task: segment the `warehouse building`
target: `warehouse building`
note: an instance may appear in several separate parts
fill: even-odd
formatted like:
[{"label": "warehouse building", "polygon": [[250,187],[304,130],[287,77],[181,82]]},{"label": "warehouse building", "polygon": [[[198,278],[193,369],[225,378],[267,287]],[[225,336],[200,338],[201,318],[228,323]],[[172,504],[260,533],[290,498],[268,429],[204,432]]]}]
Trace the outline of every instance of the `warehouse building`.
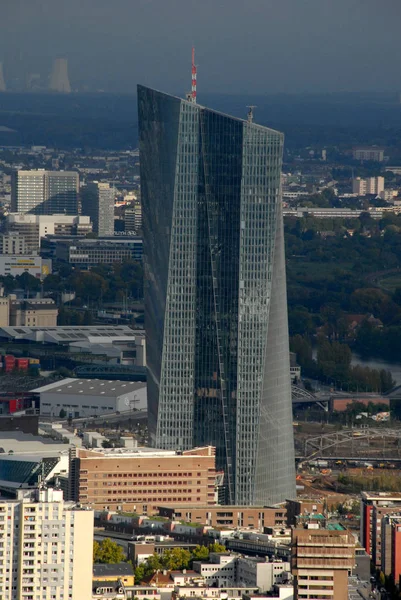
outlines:
[{"label": "warehouse building", "polygon": [[103,415],[113,413],[147,409],[146,384],[142,382],[120,381],[111,381],[95,379],[81,379],[67,378],[32,390],[40,396],[40,414],[44,416],[58,417],[61,412],[72,418],[76,418]]}]

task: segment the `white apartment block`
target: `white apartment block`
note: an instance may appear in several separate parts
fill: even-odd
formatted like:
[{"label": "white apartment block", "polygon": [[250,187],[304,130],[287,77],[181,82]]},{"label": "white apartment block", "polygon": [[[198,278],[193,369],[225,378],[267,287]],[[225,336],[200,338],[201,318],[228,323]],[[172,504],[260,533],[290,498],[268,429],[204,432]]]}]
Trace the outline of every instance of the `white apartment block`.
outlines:
[{"label": "white apartment block", "polygon": [[266,562],[258,558],[246,557],[241,557],[237,559],[237,566],[236,583],[245,587],[250,587],[257,586],[261,592],[269,592],[274,586],[289,582],[291,578],[289,562],[281,561]]},{"label": "white apartment block", "polygon": [[42,489],[35,492],[36,498],[31,497],[18,500],[8,500],[0,501],[0,599],[5,600],[90,600],[92,596],[93,519],[93,511],[78,509],[73,502],[63,502],[62,490]]},{"label": "white apartment block", "polygon": [[230,586],[240,586],[244,588],[257,588],[262,592],[269,592],[276,585],[284,583],[288,583],[291,578],[290,569],[290,563],[278,560],[271,562],[259,558],[245,557],[215,553],[211,553],[209,562],[194,561],[193,566],[194,570],[202,579],[205,585],[211,585],[219,588]]},{"label": "white apartment block", "polygon": [[211,553],[210,555],[209,562],[193,561],[193,569],[203,577],[206,585],[210,585],[220,587],[232,586],[236,584],[236,556],[216,553]]},{"label": "white apartment block", "polygon": [[362,178],[358,177],[353,179],[352,186],[352,191],[359,196],[371,195],[380,196],[380,194],[384,192],[384,184],[385,182],[384,177],[380,176],[378,177]]}]

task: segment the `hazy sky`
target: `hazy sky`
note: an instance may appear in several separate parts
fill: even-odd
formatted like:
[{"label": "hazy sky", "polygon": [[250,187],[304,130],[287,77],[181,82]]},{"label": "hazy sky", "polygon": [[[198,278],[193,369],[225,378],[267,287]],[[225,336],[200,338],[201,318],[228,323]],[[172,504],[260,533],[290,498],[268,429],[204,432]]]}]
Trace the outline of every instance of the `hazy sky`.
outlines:
[{"label": "hazy sky", "polygon": [[55,57],[64,56],[69,59],[70,77],[73,87],[87,84],[110,91],[133,91],[138,82],[174,93],[183,93],[190,88],[190,47],[195,44],[198,67],[198,89],[205,92],[252,93],[322,91],[401,90],[401,0],[0,0],[0,55],[7,79],[24,78],[30,72],[39,72],[45,80]]}]

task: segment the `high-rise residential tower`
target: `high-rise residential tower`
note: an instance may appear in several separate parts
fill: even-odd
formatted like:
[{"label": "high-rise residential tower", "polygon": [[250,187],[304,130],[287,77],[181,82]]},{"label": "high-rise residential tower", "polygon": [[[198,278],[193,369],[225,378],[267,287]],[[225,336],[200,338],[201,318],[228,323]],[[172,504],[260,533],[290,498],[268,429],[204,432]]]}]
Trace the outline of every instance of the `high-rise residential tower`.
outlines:
[{"label": "high-rise residential tower", "polygon": [[4,600],[46,600],[50,598],[57,600],[91,600],[92,594],[93,515],[93,511],[78,508],[74,502],[64,502],[62,490],[44,489],[36,491],[36,497],[30,498],[26,496],[20,500],[0,500],[0,541],[2,549],[2,558],[0,564],[0,597]]},{"label": "high-rise residential tower", "polygon": [[92,182],[82,188],[81,200],[82,214],[90,217],[93,224],[93,231],[100,236],[110,236],[114,235],[114,188],[108,183],[96,182]]},{"label": "high-rise residential tower", "polygon": [[295,482],[284,252],[280,184],[283,144],[283,135],[276,131],[205,108],[195,103],[139,86],[138,90],[145,267],[149,426],[152,445],[169,449],[184,449],[209,443],[216,447],[217,468],[224,468],[228,503],[267,505],[295,496]]},{"label": "high-rise residential tower", "polygon": [[39,169],[35,170],[23,170],[15,171],[12,175],[11,206],[11,212],[26,213],[45,215],[59,214],[74,215],[78,215],[78,203],[79,175],[77,172],[59,171],[49,171]]}]

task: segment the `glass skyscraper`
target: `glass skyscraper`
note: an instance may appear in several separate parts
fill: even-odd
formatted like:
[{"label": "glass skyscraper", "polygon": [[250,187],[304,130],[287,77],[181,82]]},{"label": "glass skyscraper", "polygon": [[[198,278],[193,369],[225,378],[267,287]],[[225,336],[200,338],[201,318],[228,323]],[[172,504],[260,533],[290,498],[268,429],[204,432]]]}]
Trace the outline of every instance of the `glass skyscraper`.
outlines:
[{"label": "glass skyscraper", "polygon": [[228,503],[267,505],[295,496],[295,479],[283,232],[280,187],[283,144],[283,135],[279,132],[208,109],[194,103],[138,86],[140,154],[145,268],[145,321],[147,344],[149,426],[152,446],[170,449],[184,449],[209,443],[216,447],[217,466],[224,470]]}]

